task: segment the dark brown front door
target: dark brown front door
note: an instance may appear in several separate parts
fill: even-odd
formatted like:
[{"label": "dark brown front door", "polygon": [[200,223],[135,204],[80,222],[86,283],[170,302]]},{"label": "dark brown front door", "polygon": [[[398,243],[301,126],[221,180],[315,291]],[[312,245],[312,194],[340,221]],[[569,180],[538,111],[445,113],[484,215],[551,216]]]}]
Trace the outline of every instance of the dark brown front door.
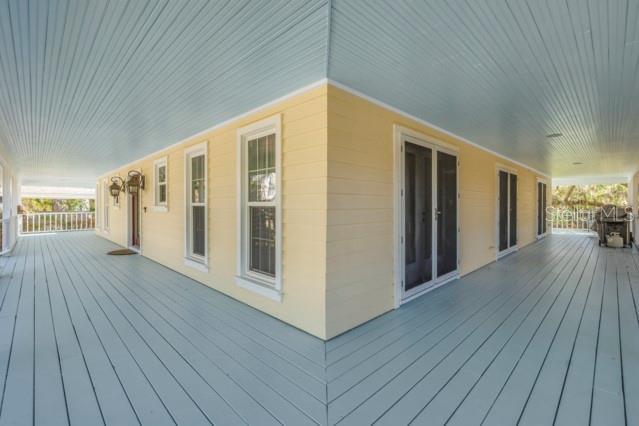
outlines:
[{"label": "dark brown front door", "polygon": [[131,210],[131,246],[139,248],[140,244],[140,233],[139,226],[140,228],[139,205],[139,194],[130,194]]}]

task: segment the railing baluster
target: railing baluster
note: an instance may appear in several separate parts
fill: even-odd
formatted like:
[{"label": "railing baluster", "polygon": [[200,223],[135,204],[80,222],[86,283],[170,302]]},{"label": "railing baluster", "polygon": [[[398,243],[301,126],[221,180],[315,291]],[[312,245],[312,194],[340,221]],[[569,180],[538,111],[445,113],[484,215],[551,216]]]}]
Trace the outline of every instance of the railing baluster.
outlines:
[{"label": "railing baluster", "polygon": [[76,212],[53,212],[31,213],[24,213],[19,215],[18,227],[21,234],[30,234],[52,232],[81,231],[95,229],[95,212],[78,211]]}]

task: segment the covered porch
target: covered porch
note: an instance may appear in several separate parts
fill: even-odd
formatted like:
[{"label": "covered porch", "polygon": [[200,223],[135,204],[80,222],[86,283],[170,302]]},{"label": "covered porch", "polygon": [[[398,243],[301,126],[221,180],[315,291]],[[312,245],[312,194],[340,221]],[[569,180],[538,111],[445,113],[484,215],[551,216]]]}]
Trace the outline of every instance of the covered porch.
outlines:
[{"label": "covered porch", "polygon": [[327,343],[141,256],[106,256],[116,245],[89,232],[20,237],[13,256],[0,258],[2,273],[0,280],[0,424],[211,424],[480,424],[639,424],[639,373],[639,258],[636,250],[600,248],[595,240],[581,235],[553,235],[335,338]]}]

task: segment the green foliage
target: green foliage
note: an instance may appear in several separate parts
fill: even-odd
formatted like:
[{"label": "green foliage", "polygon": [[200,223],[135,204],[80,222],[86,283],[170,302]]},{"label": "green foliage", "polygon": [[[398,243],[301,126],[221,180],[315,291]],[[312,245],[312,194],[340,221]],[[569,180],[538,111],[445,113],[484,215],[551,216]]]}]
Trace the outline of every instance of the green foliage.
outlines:
[{"label": "green foliage", "polygon": [[595,185],[573,185],[557,186],[553,188],[552,203],[553,207],[560,208],[567,208],[590,209],[602,206],[606,204],[613,204],[619,206],[624,206],[628,205],[628,184],[597,184]]},{"label": "green foliage", "polygon": [[49,212],[68,212],[91,211],[95,211],[95,201],[91,199],[53,199],[31,198],[22,198],[22,206],[25,211],[30,213]]}]

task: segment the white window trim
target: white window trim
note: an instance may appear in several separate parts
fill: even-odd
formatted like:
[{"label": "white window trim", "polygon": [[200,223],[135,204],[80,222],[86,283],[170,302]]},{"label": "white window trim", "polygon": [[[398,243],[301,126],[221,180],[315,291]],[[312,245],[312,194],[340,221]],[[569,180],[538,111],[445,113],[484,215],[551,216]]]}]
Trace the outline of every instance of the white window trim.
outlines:
[{"label": "white window trim", "polygon": [[[238,213],[237,232],[237,253],[236,284],[241,287],[250,290],[273,300],[281,302],[283,297],[282,286],[282,211],[281,204],[282,182],[281,147],[281,115],[278,114],[268,118],[238,129],[237,134],[237,209]],[[269,277],[249,271],[248,264],[248,218],[247,211],[248,204],[246,186],[247,158],[246,145],[247,141],[271,134],[275,134],[276,195],[273,204],[276,210],[276,240],[275,278]]]},{"label": "white window trim", "polygon": [[[208,231],[208,164],[207,141],[194,145],[184,150],[184,175],[185,191],[184,195],[185,215],[184,226],[185,224],[184,245],[184,263],[185,265],[203,272],[208,272],[209,256]],[[204,170],[205,192],[204,194],[205,222],[205,233],[204,237],[205,257],[197,256],[190,253],[190,226],[191,220],[189,219],[191,214],[191,169],[190,158],[199,155],[204,155],[204,161],[205,165]]]},{"label": "white window trim", "polygon": [[[168,158],[169,157],[165,156],[154,161],[154,177],[153,186],[154,200],[153,211],[158,212],[168,212],[169,202],[169,190],[168,192],[169,185]],[[165,166],[165,180],[164,184],[166,188],[166,202],[158,202],[159,185],[158,176],[158,167]]]}]

